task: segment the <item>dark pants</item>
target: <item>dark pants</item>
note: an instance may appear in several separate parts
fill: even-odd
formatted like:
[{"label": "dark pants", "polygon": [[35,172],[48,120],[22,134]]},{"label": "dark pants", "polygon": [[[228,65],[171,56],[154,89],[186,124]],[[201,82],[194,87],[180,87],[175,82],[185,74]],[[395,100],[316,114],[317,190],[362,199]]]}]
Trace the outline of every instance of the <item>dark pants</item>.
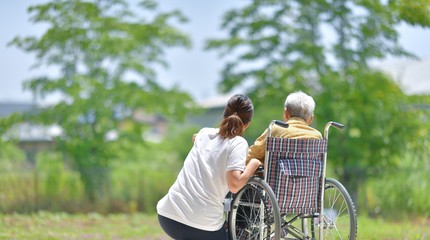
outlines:
[{"label": "dark pants", "polygon": [[208,231],[197,229],[162,216],[158,214],[158,219],[161,227],[169,236],[176,240],[228,240],[228,237],[226,228],[224,225],[219,231]]}]

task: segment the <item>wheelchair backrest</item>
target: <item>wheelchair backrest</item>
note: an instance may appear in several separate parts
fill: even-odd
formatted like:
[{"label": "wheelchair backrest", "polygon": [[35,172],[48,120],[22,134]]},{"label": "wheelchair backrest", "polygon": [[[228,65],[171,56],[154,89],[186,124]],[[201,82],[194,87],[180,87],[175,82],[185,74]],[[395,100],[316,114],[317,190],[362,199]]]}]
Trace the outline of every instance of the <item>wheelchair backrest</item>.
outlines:
[{"label": "wheelchair backrest", "polygon": [[282,214],[291,213],[315,213],[320,211],[322,188],[321,188],[324,176],[324,164],[327,151],[327,139],[290,139],[269,137],[266,144],[267,168],[265,179],[271,187],[275,194]]}]

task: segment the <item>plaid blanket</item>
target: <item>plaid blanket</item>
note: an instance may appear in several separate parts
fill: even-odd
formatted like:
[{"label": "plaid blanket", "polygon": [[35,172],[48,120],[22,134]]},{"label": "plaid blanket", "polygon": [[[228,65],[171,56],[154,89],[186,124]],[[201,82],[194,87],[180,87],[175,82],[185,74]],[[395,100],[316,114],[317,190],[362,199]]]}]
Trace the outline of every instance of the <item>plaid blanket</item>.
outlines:
[{"label": "plaid blanket", "polygon": [[275,194],[282,214],[291,213],[314,213],[320,211],[321,187],[323,172],[324,156],[327,151],[327,139],[318,140],[314,139],[295,139],[273,138],[267,138],[266,153],[269,159],[268,164],[268,169],[267,182],[271,187]]}]

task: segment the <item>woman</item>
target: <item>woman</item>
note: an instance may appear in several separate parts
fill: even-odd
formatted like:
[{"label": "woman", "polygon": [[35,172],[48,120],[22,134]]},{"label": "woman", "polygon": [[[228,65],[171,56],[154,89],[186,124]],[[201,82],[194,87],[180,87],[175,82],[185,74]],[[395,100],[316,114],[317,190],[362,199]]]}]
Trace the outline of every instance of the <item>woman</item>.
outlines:
[{"label": "woman", "polygon": [[195,239],[214,240],[228,239],[227,232],[224,226],[223,202],[226,195],[229,191],[235,193],[243,187],[261,163],[258,159],[252,159],[245,168],[245,162],[248,146],[247,142],[242,136],[250,122],[254,111],[251,100],[246,96],[238,94],[230,98],[224,111],[223,120],[218,128],[202,128],[194,138],[194,143],[175,182],[164,197],[158,202],[157,207],[159,222],[164,231],[172,238],[178,240],[191,240]]}]

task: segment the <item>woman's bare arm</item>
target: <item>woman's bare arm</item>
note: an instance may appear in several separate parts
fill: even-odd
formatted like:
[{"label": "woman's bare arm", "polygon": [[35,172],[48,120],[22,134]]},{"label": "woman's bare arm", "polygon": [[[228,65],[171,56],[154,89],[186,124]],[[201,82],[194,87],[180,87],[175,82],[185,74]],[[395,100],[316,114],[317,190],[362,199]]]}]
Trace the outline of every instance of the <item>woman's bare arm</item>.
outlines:
[{"label": "woman's bare arm", "polygon": [[258,167],[262,164],[258,159],[254,158],[250,160],[245,169],[245,171],[234,170],[230,171],[227,172],[227,182],[229,189],[229,191],[233,193],[237,193],[248,181],[254,174]]}]

